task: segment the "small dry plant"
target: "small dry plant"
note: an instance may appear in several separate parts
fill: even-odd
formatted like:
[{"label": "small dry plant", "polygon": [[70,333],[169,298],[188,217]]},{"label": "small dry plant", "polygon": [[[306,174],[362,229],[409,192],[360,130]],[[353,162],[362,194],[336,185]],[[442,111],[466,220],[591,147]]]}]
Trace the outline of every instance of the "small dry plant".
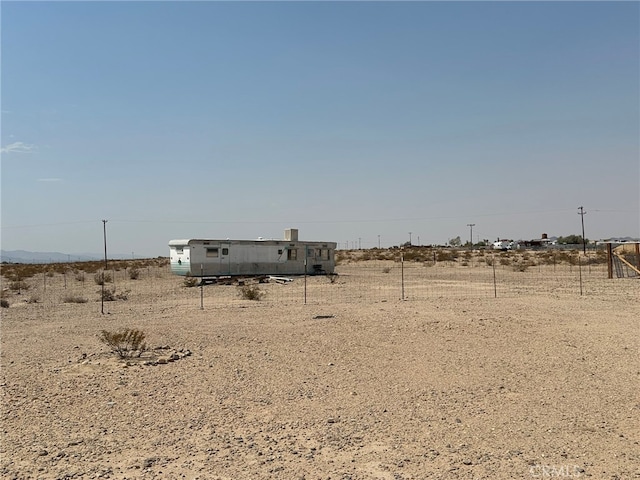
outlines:
[{"label": "small dry plant", "polygon": [[117,354],[121,358],[128,358],[136,355],[139,357],[148,349],[144,340],[147,337],[143,331],[136,329],[125,329],[117,332],[111,332],[104,330],[101,331],[100,338],[101,342],[110,347],[113,352]]},{"label": "small dry plant", "polygon": [[252,300],[257,301],[261,300],[264,296],[264,292],[256,285],[243,285],[239,287],[239,291],[240,297],[246,300]]},{"label": "small dry plant", "polygon": [[116,290],[115,287],[110,289],[106,288],[99,292],[102,300],[107,302],[119,300],[128,300],[128,295],[129,297],[130,290],[124,290],[116,294]]},{"label": "small dry plant", "polygon": [[85,298],[79,295],[70,294],[66,294],[62,299],[63,303],[74,303],[79,304],[88,302],[88,299]]},{"label": "small dry plant", "polygon": [[103,285],[107,283],[112,282],[112,277],[110,273],[104,272],[99,272],[94,275],[94,280],[97,285]]},{"label": "small dry plant", "polygon": [[3,298],[4,299],[0,299],[0,307],[5,308],[9,308],[10,306],[10,304],[8,300]]},{"label": "small dry plant", "polygon": [[134,267],[128,271],[129,278],[132,280],[136,280],[139,279],[140,274],[140,270],[139,269]]},{"label": "small dry plant", "polygon": [[10,290],[18,293],[20,295],[23,290],[27,290],[31,287],[30,286],[29,284],[22,280],[14,280],[16,281],[12,281],[9,285]]},{"label": "small dry plant", "polygon": [[184,279],[183,283],[185,287],[194,287],[198,285],[198,278],[187,274]]}]

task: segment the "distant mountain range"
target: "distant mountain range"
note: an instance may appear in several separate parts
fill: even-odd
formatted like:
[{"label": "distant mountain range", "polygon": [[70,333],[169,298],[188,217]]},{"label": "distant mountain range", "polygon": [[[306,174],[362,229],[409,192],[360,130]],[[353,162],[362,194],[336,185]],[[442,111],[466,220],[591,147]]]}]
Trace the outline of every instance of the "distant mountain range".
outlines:
[{"label": "distant mountain range", "polygon": [[[98,261],[104,259],[104,255],[91,253],[73,254],[68,254],[57,252],[35,252],[20,250],[11,250],[13,251],[0,250],[0,262],[13,263],[62,263],[88,261]],[[108,259],[121,260],[119,259],[148,258],[146,257],[133,256],[130,254],[108,254]]]}]

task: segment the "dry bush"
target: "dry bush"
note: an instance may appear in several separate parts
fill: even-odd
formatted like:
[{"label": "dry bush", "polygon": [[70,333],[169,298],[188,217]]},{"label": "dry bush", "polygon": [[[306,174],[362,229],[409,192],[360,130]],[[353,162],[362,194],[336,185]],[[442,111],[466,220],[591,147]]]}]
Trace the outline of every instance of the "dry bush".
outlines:
[{"label": "dry bush", "polygon": [[389,267],[384,267],[382,271],[382,273],[386,273],[387,274],[391,272],[391,268]]},{"label": "dry bush", "polygon": [[119,300],[128,300],[129,294],[130,294],[130,290],[128,289],[115,294],[115,298]]},{"label": "dry bush", "polygon": [[183,280],[183,284],[184,286],[189,288],[194,287],[198,285],[198,278],[194,277],[189,274],[187,274]]},{"label": "dry bush", "polygon": [[83,282],[85,281],[85,272],[81,271],[79,271],[75,273],[75,277],[76,281]]},{"label": "dry bush", "polygon": [[455,261],[458,255],[458,252],[454,250],[438,250],[436,253],[436,261],[440,262],[445,261]]},{"label": "dry bush", "polygon": [[30,288],[29,284],[22,280],[14,280],[9,284],[9,288],[10,290],[18,293],[19,295],[23,290],[27,290]]},{"label": "dry bush", "polygon": [[102,271],[104,272],[97,272],[94,276],[94,280],[97,285],[103,285],[107,283],[112,282],[112,277],[110,273],[106,272]]},{"label": "dry bush", "polygon": [[140,271],[138,268],[134,267],[128,271],[128,275],[131,280],[136,280],[138,279],[140,275]]},{"label": "dry bush", "polygon": [[[596,252],[595,256],[589,255],[588,256],[585,263],[593,265],[596,264],[607,264],[607,252],[602,250]],[[633,264],[633,257],[636,255],[627,256],[626,254],[625,256],[629,261],[631,256],[631,261]]]},{"label": "dry bush", "polygon": [[10,304],[8,300],[3,298],[1,299],[0,300],[0,307],[5,308],[9,308]]},{"label": "dry bush", "polygon": [[147,347],[144,339],[147,337],[143,331],[136,329],[125,329],[118,332],[111,332],[104,330],[101,331],[100,338],[101,342],[110,347],[113,352],[117,354],[121,358],[125,358],[132,357],[135,353],[139,357],[146,351]]},{"label": "dry bush", "polygon": [[65,303],[74,303],[79,304],[88,302],[88,299],[85,298],[79,295],[67,294],[62,298],[62,302]]},{"label": "dry bush", "polygon": [[260,301],[264,297],[265,293],[256,285],[242,285],[238,287],[239,289],[239,293],[240,297],[246,300]]},{"label": "dry bush", "polygon": [[131,290],[125,290],[121,292],[117,293],[115,288],[106,288],[98,292],[100,293],[102,301],[105,301],[128,300],[128,296]]},{"label": "dry bush", "polygon": [[115,293],[115,289],[109,289],[105,288],[99,292],[101,300],[107,302],[114,301],[116,300]]}]

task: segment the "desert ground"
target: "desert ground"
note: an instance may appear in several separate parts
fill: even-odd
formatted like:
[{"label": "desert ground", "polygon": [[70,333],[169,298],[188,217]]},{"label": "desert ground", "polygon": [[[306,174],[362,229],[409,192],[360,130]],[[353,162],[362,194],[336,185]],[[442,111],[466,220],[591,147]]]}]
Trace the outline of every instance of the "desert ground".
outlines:
[{"label": "desert ground", "polygon": [[[640,479],[640,279],[607,279],[604,271],[580,272],[586,282],[582,295],[576,288],[576,268],[564,265],[509,273],[513,289],[474,285],[469,269],[491,273],[486,266],[442,265],[443,284],[435,290],[432,283],[408,284],[405,299],[397,287],[396,264],[376,275],[373,293],[366,281],[379,266],[367,268],[364,262],[339,265],[337,281],[316,277],[304,280],[310,286],[349,294],[310,295],[308,303],[302,303],[303,279],[258,285],[266,294],[260,301],[241,298],[235,284],[188,288],[161,266],[134,280],[118,271],[115,282],[122,297],[102,304],[92,275],[53,273],[24,280],[31,288],[18,292],[8,289],[10,280],[2,279],[8,308],[2,308],[1,365],[0,380],[2,427],[0,475],[3,479],[386,479],[539,479],[543,478]],[[148,350],[141,355],[122,360],[100,341],[101,331],[115,332],[125,328],[144,330]]]}]

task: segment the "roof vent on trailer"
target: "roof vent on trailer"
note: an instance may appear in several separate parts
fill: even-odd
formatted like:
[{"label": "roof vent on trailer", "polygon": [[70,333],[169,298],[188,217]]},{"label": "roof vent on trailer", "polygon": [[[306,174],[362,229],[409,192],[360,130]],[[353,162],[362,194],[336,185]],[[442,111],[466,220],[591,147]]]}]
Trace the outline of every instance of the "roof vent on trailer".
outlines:
[{"label": "roof vent on trailer", "polygon": [[298,229],[297,229],[289,228],[291,229],[286,229],[284,232],[284,240],[287,241],[298,241]]}]

